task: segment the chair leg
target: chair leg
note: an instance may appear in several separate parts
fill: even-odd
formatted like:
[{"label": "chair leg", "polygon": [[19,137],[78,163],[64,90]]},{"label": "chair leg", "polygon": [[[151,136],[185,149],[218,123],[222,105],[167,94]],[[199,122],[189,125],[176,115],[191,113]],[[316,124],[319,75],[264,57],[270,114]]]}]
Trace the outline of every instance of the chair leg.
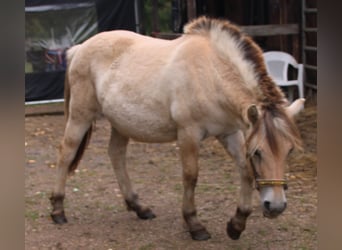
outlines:
[{"label": "chair leg", "polygon": [[290,103],[292,103],[294,98],[294,94],[293,87],[291,86],[289,87],[288,88],[288,99]]},{"label": "chair leg", "polygon": [[300,98],[304,98],[304,89],[303,84],[299,85],[298,84],[298,88],[299,96]]}]

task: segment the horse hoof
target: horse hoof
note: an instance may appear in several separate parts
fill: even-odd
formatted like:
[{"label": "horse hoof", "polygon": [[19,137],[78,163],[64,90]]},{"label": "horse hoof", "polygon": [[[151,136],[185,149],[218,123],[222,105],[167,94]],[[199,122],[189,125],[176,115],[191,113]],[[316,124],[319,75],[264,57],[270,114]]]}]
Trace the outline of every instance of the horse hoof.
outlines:
[{"label": "horse hoof", "polygon": [[64,211],[61,213],[55,214],[51,214],[51,217],[54,223],[59,224],[64,224],[68,222],[66,217],[65,216]]},{"label": "horse hoof", "polygon": [[194,231],[190,231],[191,236],[193,240],[195,240],[202,241],[207,240],[211,238],[211,236],[204,227],[203,229],[201,229]]},{"label": "horse hoof", "polygon": [[155,218],[156,216],[152,211],[152,210],[148,208],[137,212],[138,217],[141,219],[146,220]]},{"label": "horse hoof", "polygon": [[230,220],[227,224],[227,233],[230,238],[234,240],[238,240],[240,238],[241,232],[241,231],[236,230],[233,225],[231,221]]}]

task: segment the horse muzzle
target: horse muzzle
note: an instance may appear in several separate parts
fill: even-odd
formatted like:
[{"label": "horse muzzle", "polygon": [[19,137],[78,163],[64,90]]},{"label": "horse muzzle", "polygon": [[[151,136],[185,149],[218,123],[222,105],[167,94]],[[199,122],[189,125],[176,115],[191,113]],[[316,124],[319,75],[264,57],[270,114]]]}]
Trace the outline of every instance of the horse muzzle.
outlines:
[{"label": "horse muzzle", "polygon": [[260,193],[263,211],[264,216],[268,218],[275,218],[282,213],[286,209],[287,205],[287,201],[285,195],[284,189],[282,187],[276,186],[278,187],[265,186],[260,189]]},{"label": "horse muzzle", "polygon": [[275,218],[279,215],[286,209],[287,203],[285,202],[277,202],[279,203],[271,202],[266,200],[266,201],[263,202],[263,215],[267,218]]}]

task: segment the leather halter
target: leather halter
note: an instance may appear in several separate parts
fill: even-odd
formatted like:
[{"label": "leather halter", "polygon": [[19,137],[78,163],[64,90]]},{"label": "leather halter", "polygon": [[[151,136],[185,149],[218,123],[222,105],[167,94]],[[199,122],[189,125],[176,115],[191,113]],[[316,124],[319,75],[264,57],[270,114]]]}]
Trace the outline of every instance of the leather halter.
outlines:
[{"label": "leather halter", "polygon": [[266,186],[283,186],[284,190],[287,190],[288,188],[287,180],[283,179],[255,179],[255,186],[257,190],[260,190],[261,187]]},{"label": "leather halter", "polygon": [[285,179],[263,179],[259,178],[259,174],[257,172],[252,160],[250,156],[249,155],[249,159],[251,167],[252,168],[255,181],[255,187],[259,192],[261,187],[270,186],[283,186],[284,190],[287,190],[288,188],[287,180]]}]

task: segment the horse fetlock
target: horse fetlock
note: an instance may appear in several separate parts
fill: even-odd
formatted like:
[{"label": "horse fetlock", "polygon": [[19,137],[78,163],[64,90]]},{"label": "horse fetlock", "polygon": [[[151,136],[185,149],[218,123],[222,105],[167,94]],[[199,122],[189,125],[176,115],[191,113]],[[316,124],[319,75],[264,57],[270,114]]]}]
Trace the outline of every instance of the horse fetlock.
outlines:
[{"label": "horse fetlock", "polygon": [[234,240],[240,239],[239,238],[241,234],[245,229],[246,227],[246,223],[247,217],[251,214],[251,210],[244,210],[238,207],[235,215],[227,224],[227,233],[230,238]]},{"label": "horse fetlock", "polygon": [[232,218],[227,224],[227,228],[226,230],[229,237],[234,240],[238,240],[239,239],[242,232],[245,228],[245,225],[243,226],[236,224],[232,221],[234,220]]},{"label": "horse fetlock", "polygon": [[66,217],[64,211],[60,211],[56,212],[53,212],[50,214],[52,219],[54,223],[59,224],[64,224],[68,222]]},{"label": "horse fetlock", "polygon": [[137,210],[140,206],[138,202],[138,195],[134,193],[135,194],[132,194],[130,198],[125,198],[125,201],[127,208],[128,211],[137,211]]},{"label": "horse fetlock", "polygon": [[131,200],[125,199],[126,204],[128,212],[129,211],[134,211],[140,219],[144,219],[144,220],[148,219],[152,219],[156,217],[156,216],[152,211],[150,208],[142,206],[138,203],[138,195],[135,194]]},{"label": "horse fetlock", "polygon": [[63,200],[64,202],[64,195],[58,194],[56,194],[52,193],[52,194],[49,199],[50,199],[50,202],[52,206],[54,212],[61,211],[64,209]]},{"label": "horse fetlock", "polygon": [[189,231],[193,240],[207,240],[211,238],[211,236],[204,226],[198,221],[196,217],[192,217],[194,218],[191,220],[186,220],[187,226],[189,227]]},{"label": "horse fetlock", "polygon": [[207,240],[211,238],[211,236],[206,229],[199,221],[197,218],[197,214],[196,210],[189,212],[187,212],[183,210],[183,217],[189,229],[189,231],[193,240]]},{"label": "horse fetlock", "polygon": [[245,222],[248,217],[252,212],[252,210],[250,209],[241,209],[239,206],[236,211],[235,218],[238,220],[243,222],[244,224]]},{"label": "horse fetlock", "polygon": [[192,220],[195,219],[196,219],[197,215],[197,214],[196,210],[189,212],[184,209],[183,210],[183,217],[185,221],[187,224],[191,224]]},{"label": "horse fetlock", "polygon": [[53,193],[50,198],[50,200],[52,207],[51,217],[53,221],[57,224],[62,224],[67,223],[67,219],[64,212],[64,207],[63,203],[64,199],[64,195],[58,195]]},{"label": "horse fetlock", "polygon": [[141,219],[147,220],[148,219],[152,219],[156,217],[156,216],[152,211],[150,208],[144,207],[139,207],[141,208],[136,211],[137,216]]}]

